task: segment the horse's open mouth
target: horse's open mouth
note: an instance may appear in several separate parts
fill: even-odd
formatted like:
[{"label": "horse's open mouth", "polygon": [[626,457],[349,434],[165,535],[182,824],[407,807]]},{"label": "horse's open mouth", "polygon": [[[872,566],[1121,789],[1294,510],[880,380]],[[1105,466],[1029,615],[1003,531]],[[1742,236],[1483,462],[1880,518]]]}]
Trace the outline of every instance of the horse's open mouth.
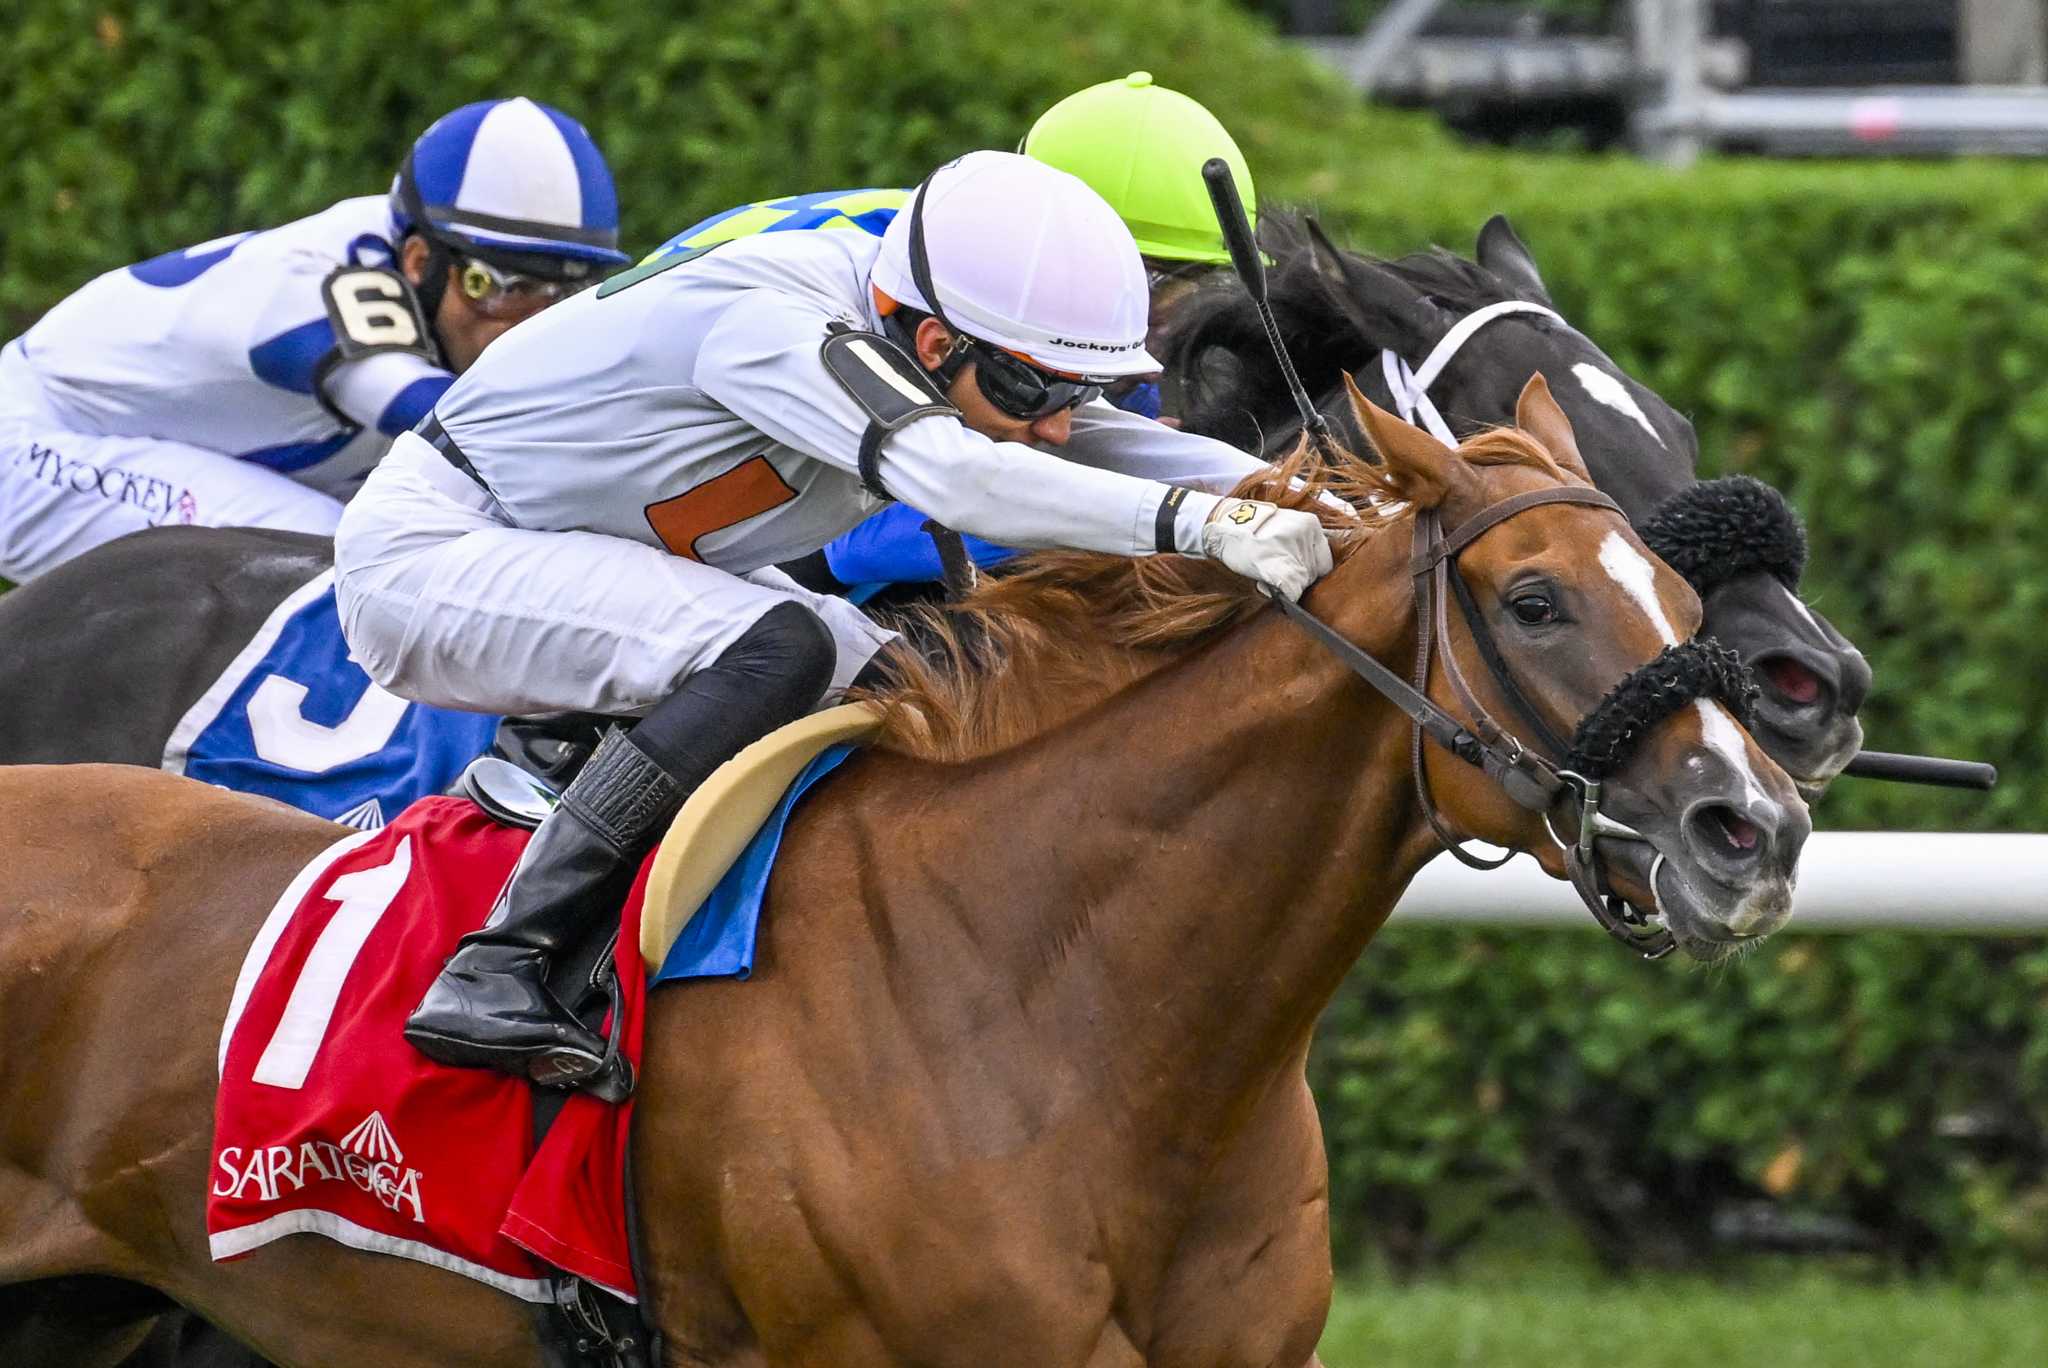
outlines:
[{"label": "horse's open mouth", "polygon": [[1763,687],[1752,730],[1767,753],[1787,772],[1802,800],[1810,805],[1817,801],[1861,746],[1863,732],[1851,708],[1844,708],[1834,684],[1810,664],[1789,653],[1773,653],[1755,657],[1749,662]]}]

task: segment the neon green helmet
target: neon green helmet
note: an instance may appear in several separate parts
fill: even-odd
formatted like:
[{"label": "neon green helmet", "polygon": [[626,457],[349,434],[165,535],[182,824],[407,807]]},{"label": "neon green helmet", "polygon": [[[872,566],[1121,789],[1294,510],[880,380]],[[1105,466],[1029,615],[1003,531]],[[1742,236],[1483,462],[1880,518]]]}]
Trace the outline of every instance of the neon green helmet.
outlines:
[{"label": "neon green helmet", "polygon": [[1116,210],[1133,234],[1142,255],[1154,259],[1221,264],[1230,261],[1200,170],[1208,159],[1221,156],[1229,164],[1248,215],[1256,222],[1256,197],[1245,159],[1229,133],[1205,107],[1185,95],[1153,84],[1151,74],[1142,71],[1074,93],[1047,110],[1032,127],[1018,150],[1084,180]]}]

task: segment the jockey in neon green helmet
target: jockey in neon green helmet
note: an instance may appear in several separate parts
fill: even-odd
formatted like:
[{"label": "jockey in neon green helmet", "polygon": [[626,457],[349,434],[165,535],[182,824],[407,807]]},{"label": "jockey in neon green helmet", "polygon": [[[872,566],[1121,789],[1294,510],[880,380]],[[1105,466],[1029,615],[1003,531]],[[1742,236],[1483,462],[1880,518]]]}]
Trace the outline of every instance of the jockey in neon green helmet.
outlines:
[{"label": "jockey in neon green helmet", "polygon": [[1226,129],[1204,106],[1187,96],[1153,83],[1150,73],[1141,71],[1079,91],[1049,108],[1032,127],[1018,150],[1084,180],[1115,208],[1136,239],[1141,255],[1153,262],[1225,265],[1230,259],[1200,172],[1208,159],[1221,156],[1229,165],[1248,214],[1256,221],[1256,194],[1244,156]]},{"label": "jockey in neon green helmet", "polygon": [[[1116,210],[1136,239],[1141,255],[1156,266],[1227,264],[1230,260],[1200,175],[1206,160],[1220,156],[1231,166],[1244,207],[1256,222],[1256,194],[1244,157],[1226,129],[1205,107],[1187,96],[1154,84],[1149,72],[1138,72],[1085,89],[1054,104],[1035,122],[1017,150],[1085,181]],[[648,259],[684,248],[700,248],[766,231],[858,228],[878,236],[909,197],[906,189],[860,189],[791,196],[742,206],[703,220],[664,242]]]},{"label": "jockey in neon green helmet", "polygon": [[[1155,84],[1149,73],[1141,71],[1076,92],[1044,111],[1017,147],[1023,154],[1083,180],[1115,210],[1133,236],[1147,268],[1154,335],[1191,290],[1194,277],[1230,261],[1201,172],[1208,159],[1221,156],[1231,168],[1246,211],[1256,223],[1256,194],[1243,154],[1219,120],[1191,97]],[[794,195],[741,206],[700,221],[663,242],[646,261],[684,249],[704,249],[758,233],[856,229],[879,237],[909,199],[909,190],[868,188]],[[1162,397],[1156,382],[1127,380],[1108,392],[1112,403],[1150,417],[1160,416]]]}]

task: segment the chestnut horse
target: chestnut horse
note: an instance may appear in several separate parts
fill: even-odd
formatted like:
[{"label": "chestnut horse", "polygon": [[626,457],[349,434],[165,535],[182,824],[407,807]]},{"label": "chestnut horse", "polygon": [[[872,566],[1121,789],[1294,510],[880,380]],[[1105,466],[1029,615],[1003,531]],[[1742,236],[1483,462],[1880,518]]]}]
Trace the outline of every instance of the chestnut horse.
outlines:
[{"label": "chestnut horse", "polygon": [[[1303,1067],[1315,1019],[1418,869],[1437,851],[1409,774],[1409,720],[1243,582],[1205,561],[1061,553],[1039,557],[957,609],[958,637],[997,671],[905,663],[882,745],[846,764],[794,817],[773,879],[754,978],[654,992],[634,1132],[648,1305],[673,1365],[1253,1368],[1312,1366],[1331,1294],[1325,1158]],[[273,804],[133,767],[67,766],[0,770],[0,1238],[0,1363],[102,1364],[133,1344],[114,1286],[156,1288],[286,1365],[414,1368],[532,1363],[525,1308],[459,1275],[306,1237],[281,1240],[232,1265],[208,1262],[203,1222],[217,1035],[241,957],[280,889],[343,829]],[[1660,721],[1608,781],[1608,810],[1641,836],[1603,844],[1615,890],[1664,921],[1696,958],[1726,957],[1784,922],[1807,817],[1792,785],[1718,703],[1697,701]],[[1611,509],[1555,501],[1525,508],[1471,542],[1458,566],[1509,669],[1551,727],[1567,733],[1615,684],[1697,628],[1699,602]],[[1407,572],[1415,508],[1436,509],[1449,534],[1513,496],[1584,480],[1568,426],[1538,379],[1523,398],[1520,423],[1450,448],[1374,409],[1360,415],[1385,464],[1345,461],[1322,476],[1343,498],[1380,500],[1370,519],[1315,505],[1349,535],[1306,604],[1363,651],[1402,668],[1418,637]],[[1449,824],[1563,869],[1543,814],[1517,805],[1478,770],[1432,748],[1426,783]],[[1429,695],[1461,713],[1440,662],[1451,656],[1489,711],[1509,715],[1467,628],[1443,638]],[[1299,457],[1244,491],[1307,506]]]}]

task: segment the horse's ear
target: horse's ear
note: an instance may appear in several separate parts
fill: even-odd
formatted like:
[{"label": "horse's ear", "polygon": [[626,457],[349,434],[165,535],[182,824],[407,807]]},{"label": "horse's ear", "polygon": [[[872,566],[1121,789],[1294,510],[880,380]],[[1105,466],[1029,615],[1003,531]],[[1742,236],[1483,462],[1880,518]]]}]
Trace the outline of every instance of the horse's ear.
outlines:
[{"label": "horse's ear", "polygon": [[1361,391],[1347,373],[1345,383],[1354,419],[1381,458],[1383,476],[1399,497],[1422,508],[1440,508],[1470,475],[1462,458],[1433,435],[1378,407]]},{"label": "horse's ear", "polygon": [[1568,418],[1554,398],[1543,374],[1533,373],[1516,401],[1515,425],[1535,438],[1566,471],[1589,484],[1593,483],[1590,473],[1577,447],[1574,433]]},{"label": "horse's ear", "polygon": [[1531,253],[1516,233],[1505,215],[1496,214],[1485,223],[1479,233],[1475,255],[1479,264],[1514,287],[1521,297],[1549,306],[1552,302]]},{"label": "horse's ear", "polygon": [[1393,350],[1412,361],[1419,361],[1452,326],[1452,320],[1424,294],[1381,265],[1335,247],[1314,217],[1305,219],[1315,270],[1334,300],[1370,343]]}]

